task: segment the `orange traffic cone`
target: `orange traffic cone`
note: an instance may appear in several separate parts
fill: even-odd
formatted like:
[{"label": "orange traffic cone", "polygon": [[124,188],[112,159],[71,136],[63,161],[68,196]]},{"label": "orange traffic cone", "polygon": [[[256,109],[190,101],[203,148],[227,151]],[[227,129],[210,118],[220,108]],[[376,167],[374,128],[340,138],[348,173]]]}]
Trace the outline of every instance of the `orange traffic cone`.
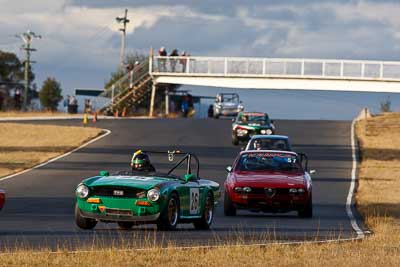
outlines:
[{"label": "orange traffic cone", "polygon": [[115,118],[118,118],[118,110],[119,109],[115,110],[114,115]]},{"label": "orange traffic cone", "polygon": [[126,107],[124,107],[121,115],[123,117],[127,116],[126,115]]},{"label": "orange traffic cone", "polygon": [[96,123],[97,121],[97,112],[94,112],[93,117],[93,123]]}]

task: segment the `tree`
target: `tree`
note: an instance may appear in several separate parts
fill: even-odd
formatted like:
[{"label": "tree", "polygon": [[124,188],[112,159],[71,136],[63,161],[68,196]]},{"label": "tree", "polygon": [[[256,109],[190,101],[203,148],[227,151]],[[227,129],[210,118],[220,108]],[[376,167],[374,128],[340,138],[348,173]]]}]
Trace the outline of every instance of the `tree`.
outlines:
[{"label": "tree", "polygon": [[[16,54],[8,52],[0,51],[0,86],[3,92],[3,98],[7,99],[11,96],[10,91],[17,89],[24,90],[24,62],[19,60]],[[32,71],[32,67],[30,65],[29,70],[29,78],[31,86],[28,92],[28,104],[30,99],[31,98],[35,98],[35,92],[33,92],[37,86],[33,82],[35,76]]]},{"label": "tree", "polygon": [[[125,63],[127,67],[128,66],[130,65],[133,66],[136,61],[140,62],[141,63],[147,60],[147,56],[143,54],[135,53],[131,53],[127,55]],[[107,89],[109,88],[116,82],[121,78],[123,77],[126,72],[124,71],[117,70],[116,72],[111,73],[111,77],[105,84],[105,88]]]},{"label": "tree", "polygon": [[55,111],[57,110],[58,104],[62,99],[61,91],[62,91],[60,84],[53,78],[48,77],[44,82],[39,94],[40,101],[42,105],[46,110]]}]

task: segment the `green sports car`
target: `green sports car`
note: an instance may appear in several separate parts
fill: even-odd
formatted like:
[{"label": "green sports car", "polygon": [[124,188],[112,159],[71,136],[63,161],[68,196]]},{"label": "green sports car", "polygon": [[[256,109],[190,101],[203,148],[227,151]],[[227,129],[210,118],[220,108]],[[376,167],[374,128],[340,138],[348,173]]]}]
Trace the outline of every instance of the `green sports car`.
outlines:
[{"label": "green sports car", "polygon": [[[176,151],[168,152],[148,152],[147,153],[159,158],[168,158],[169,164],[162,164],[160,166],[168,171],[161,172],[134,172],[121,172],[111,175],[105,171],[100,172],[100,176],[95,176],[84,180],[76,188],[75,220],[78,227],[84,229],[93,229],[99,221],[106,222],[116,222],[123,229],[130,229],[133,225],[149,223],[155,223],[159,230],[175,230],[178,223],[193,223],[196,229],[209,229],[212,223],[214,215],[214,208],[220,196],[220,187],[218,183],[212,181],[199,178],[199,162],[197,157],[193,154]],[[192,168],[197,170],[192,174]],[[167,169],[166,165],[173,166]]]}]

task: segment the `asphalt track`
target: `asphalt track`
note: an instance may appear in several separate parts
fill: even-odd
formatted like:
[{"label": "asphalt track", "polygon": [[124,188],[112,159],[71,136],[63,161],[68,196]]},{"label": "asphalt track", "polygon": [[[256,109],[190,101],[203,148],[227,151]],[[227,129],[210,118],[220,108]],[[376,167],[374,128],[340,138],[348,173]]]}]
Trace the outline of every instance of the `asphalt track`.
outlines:
[{"label": "asphalt track", "polygon": [[[127,169],[131,153],[137,148],[160,150],[175,148],[195,153],[201,161],[201,177],[216,181],[222,185],[226,177],[225,166],[230,165],[241,148],[231,145],[230,134],[231,124],[230,120],[201,119],[197,120],[184,119],[168,120],[154,119],[156,120],[101,120],[96,126],[111,130],[111,134],[63,158],[42,167],[0,182],[0,187],[8,192],[6,206],[0,214],[0,250],[22,247],[36,248],[49,247],[53,249],[61,247],[76,248],[86,248],[116,246],[141,247],[151,245],[169,245],[188,246],[245,243],[266,243],[278,241],[326,240],[357,237],[346,213],[346,200],[350,185],[352,165],[351,122],[341,121],[276,121],[277,133],[290,136],[296,151],[305,152],[309,156],[311,169],[318,170],[313,179],[314,218],[310,219],[299,219],[296,213],[276,214],[251,213],[239,211],[237,217],[224,217],[221,204],[217,207],[212,230],[208,231],[197,231],[189,224],[182,224],[176,232],[157,232],[154,225],[139,226],[129,231],[119,230],[116,224],[99,223],[94,230],[81,230],[76,227],[74,221],[74,188],[83,178],[99,174],[99,170],[119,171]],[[81,120],[63,120],[61,121],[39,121],[34,123],[47,124],[74,125],[81,124]]]}]

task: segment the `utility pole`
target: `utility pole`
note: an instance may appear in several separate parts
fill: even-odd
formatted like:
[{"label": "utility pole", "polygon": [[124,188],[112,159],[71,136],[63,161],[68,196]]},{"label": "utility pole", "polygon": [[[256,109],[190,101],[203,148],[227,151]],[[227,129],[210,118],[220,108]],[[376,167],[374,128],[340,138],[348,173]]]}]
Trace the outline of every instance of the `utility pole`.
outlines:
[{"label": "utility pole", "polygon": [[29,69],[31,61],[30,60],[30,53],[37,50],[31,47],[31,41],[35,38],[41,38],[41,36],[37,35],[29,30],[25,33],[23,33],[16,35],[16,37],[22,39],[25,44],[26,45],[21,48],[26,51],[25,70],[24,72],[25,86],[23,97],[23,110],[26,111],[27,109],[28,92],[30,84],[29,79]]},{"label": "utility pole", "polygon": [[117,23],[122,23],[123,25],[123,27],[119,29],[122,33],[121,45],[120,58],[120,64],[119,68],[122,73],[124,66],[125,48],[126,30],[126,26],[130,21],[127,17],[127,15],[128,9],[125,9],[125,13],[124,17],[117,17],[116,19]]}]

